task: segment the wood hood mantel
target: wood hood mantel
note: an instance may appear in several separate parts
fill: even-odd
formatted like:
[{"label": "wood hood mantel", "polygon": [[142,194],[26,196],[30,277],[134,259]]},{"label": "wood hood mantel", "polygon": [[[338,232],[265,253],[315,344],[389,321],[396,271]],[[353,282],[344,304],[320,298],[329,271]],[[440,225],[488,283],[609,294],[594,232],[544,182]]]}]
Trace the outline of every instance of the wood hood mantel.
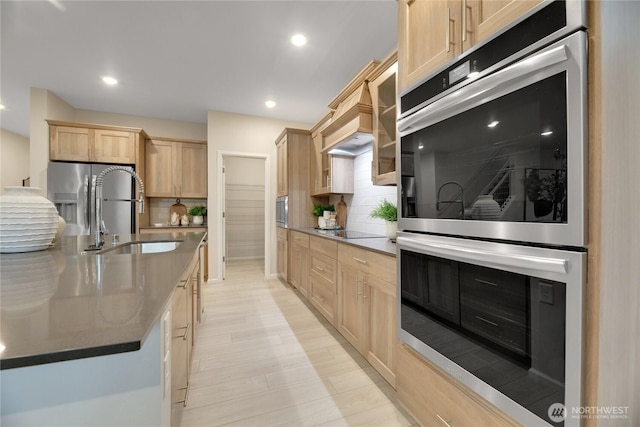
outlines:
[{"label": "wood hood mantel", "polygon": [[334,111],[330,124],[322,132],[324,140],[324,147],[322,151],[324,153],[336,148],[347,150],[356,149],[372,141],[372,101],[368,86],[369,78],[380,62],[376,60],[369,63],[328,106]]}]

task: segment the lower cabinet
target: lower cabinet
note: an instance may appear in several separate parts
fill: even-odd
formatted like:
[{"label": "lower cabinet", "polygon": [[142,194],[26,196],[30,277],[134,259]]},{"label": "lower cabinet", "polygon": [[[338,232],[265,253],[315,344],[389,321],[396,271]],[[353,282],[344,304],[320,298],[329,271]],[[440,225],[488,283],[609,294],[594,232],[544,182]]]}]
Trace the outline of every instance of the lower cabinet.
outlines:
[{"label": "lower cabinet", "polygon": [[308,298],[309,290],[309,235],[307,234],[295,231],[290,231],[289,270],[289,283],[300,291],[302,295]]},{"label": "lower cabinet", "polygon": [[472,392],[456,382],[438,368],[428,362],[404,345],[399,344],[397,351],[398,358],[397,371],[397,386],[398,398],[420,424],[428,426],[490,426],[494,427],[519,425],[516,421],[495,410]]},{"label": "lower cabinet", "polygon": [[336,287],[337,269],[337,242],[326,239],[310,236],[310,269],[309,278],[310,282],[308,299],[323,315],[332,325],[336,326],[337,316],[337,291]]},{"label": "lower cabinet", "polygon": [[277,231],[277,272],[278,276],[286,282],[288,282],[288,236],[287,229],[282,227],[276,227]]},{"label": "lower cabinet", "polygon": [[195,334],[194,311],[194,291],[197,291],[197,285],[199,265],[199,258],[197,253],[183,274],[180,281],[177,285],[172,301],[172,334],[171,357],[171,425],[176,426],[180,425],[183,409],[187,403],[189,388],[189,377],[191,369],[192,355]]},{"label": "lower cabinet", "polygon": [[396,381],[395,369],[397,342],[397,320],[396,261],[395,257],[341,243],[331,239],[311,235],[291,230],[290,235],[291,254],[289,261],[289,280],[334,327],[343,335],[390,384],[395,387]]},{"label": "lower cabinet", "polygon": [[383,255],[344,244],[338,244],[338,312],[337,327],[339,331],[393,387],[396,383],[395,366],[397,312],[396,301],[396,261],[394,257]]}]

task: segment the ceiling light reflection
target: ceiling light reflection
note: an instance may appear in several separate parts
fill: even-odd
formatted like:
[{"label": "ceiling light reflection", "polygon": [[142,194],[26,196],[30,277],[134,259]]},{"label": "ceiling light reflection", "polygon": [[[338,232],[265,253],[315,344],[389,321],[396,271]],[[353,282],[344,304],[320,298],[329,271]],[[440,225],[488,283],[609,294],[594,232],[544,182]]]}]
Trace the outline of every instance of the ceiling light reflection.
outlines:
[{"label": "ceiling light reflection", "polygon": [[541,136],[548,136],[554,133],[552,132],[554,131],[546,131],[544,132],[543,133],[542,131]]},{"label": "ceiling light reflection", "polygon": [[496,127],[499,123],[499,121],[494,121],[490,122],[487,126],[487,127],[492,128]]}]

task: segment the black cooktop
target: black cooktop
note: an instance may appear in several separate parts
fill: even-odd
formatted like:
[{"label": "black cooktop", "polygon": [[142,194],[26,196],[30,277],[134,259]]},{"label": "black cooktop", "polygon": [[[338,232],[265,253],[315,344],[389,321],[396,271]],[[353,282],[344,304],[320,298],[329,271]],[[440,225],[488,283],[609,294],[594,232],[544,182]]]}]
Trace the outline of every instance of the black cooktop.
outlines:
[{"label": "black cooktop", "polygon": [[316,229],[316,232],[329,236],[348,239],[371,238],[385,238],[385,236],[369,233],[357,231],[348,230],[340,229]]}]

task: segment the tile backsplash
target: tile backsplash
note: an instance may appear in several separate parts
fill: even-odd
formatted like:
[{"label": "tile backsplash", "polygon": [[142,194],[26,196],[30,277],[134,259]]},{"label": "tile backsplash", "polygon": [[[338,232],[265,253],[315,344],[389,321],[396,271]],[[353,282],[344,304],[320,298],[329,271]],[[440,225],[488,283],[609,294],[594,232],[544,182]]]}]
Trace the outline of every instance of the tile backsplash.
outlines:
[{"label": "tile backsplash", "polygon": [[[170,207],[177,202],[175,198],[150,198],[149,206],[150,220],[150,224],[168,224],[170,220]],[[207,206],[207,201],[204,199],[180,199],[180,203],[184,204],[188,211],[191,207],[198,206]]]},{"label": "tile backsplash", "polygon": [[[380,219],[375,219],[369,218],[370,212],[385,198],[395,204],[397,203],[397,186],[373,186],[371,178],[371,168],[373,157],[373,151],[369,150],[357,156],[354,160],[354,195],[344,195],[344,199],[347,206],[347,220],[346,229],[351,230],[383,235],[385,234],[385,222]],[[340,201],[340,195],[330,197],[330,202],[335,205]]]}]

